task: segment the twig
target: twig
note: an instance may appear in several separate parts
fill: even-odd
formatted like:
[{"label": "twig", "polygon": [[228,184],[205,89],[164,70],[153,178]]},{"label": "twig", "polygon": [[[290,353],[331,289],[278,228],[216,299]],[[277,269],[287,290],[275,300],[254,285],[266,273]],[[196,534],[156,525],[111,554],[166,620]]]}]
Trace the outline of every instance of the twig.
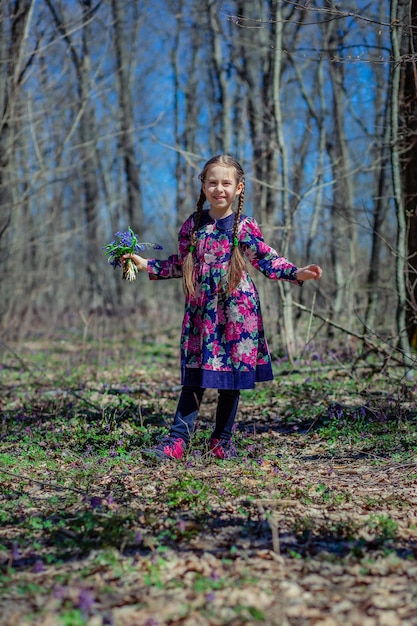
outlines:
[{"label": "twig", "polygon": [[[0,342],[4,347],[8,351],[19,361],[22,367],[32,375],[34,369],[42,372],[48,379],[49,376],[45,369],[38,365],[30,362],[26,361],[21,357],[5,342],[0,338]],[[97,414],[101,415],[101,410],[99,406],[83,397],[78,393],[71,389],[67,389],[67,393],[71,395],[80,400],[88,406],[89,406],[97,412]],[[63,383],[64,383],[63,376],[57,381]]]},{"label": "twig", "polygon": [[271,529],[272,534],[272,538],[273,550],[276,554],[280,555],[280,551],[279,530],[279,521],[277,517],[273,516],[271,516],[268,520],[269,525]]},{"label": "twig", "polygon": [[30,482],[39,485],[43,487],[47,487],[52,490],[57,491],[70,491],[85,496],[89,494],[86,491],[78,489],[74,487],[69,487],[69,486],[53,484],[48,481],[39,479],[33,478],[19,474],[14,473],[7,470],[2,467],[0,470],[0,474],[5,474],[12,477],[26,482]]},{"label": "twig", "polygon": [[4,347],[4,348],[12,354],[20,363],[25,369],[29,369],[29,367],[23,358],[18,355],[13,349],[0,338],[0,342]]},{"label": "twig", "polygon": [[313,314],[314,308],[315,308],[316,292],[314,292],[313,296],[313,300],[312,304],[311,309],[308,326],[306,338],[305,342],[306,346],[308,344],[311,330]]},{"label": "twig", "polygon": [[[351,336],[355,337],[363,342],[373,350],[378,353],[382,353],[389,358],[403,366],[410,366],[410,357],[405,355],[401,358],[395,356],[394,352],[398,352],[402,353],[401,350],[392,346],[381,338],[380,341],[386,344],[387,348],[376,344],[369,337],[365,335],[346,328],[339,324],[299,303],[293,301],[293,305],[315,317],[321,320],[327,324]],[[412,359],[412,365],[415,369],[417,366],[417,361]]]}]

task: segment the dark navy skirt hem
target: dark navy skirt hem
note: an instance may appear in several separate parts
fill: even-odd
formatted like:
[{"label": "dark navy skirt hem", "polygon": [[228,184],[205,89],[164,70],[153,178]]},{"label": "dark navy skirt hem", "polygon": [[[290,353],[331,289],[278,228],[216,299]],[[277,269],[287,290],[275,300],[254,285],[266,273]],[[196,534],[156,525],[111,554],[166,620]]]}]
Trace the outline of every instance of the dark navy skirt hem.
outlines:
[{"label": "dark navy skirt hem", "polygon": [[251,389],[255,387],[255,383],[273,380],[272,366],[269,364],[257,366],[256,370],[246,371],[231,371],[221,372],[210,370],[182,367],[181,376],[182,385],[193,386],[205,388],[222,389]]}]

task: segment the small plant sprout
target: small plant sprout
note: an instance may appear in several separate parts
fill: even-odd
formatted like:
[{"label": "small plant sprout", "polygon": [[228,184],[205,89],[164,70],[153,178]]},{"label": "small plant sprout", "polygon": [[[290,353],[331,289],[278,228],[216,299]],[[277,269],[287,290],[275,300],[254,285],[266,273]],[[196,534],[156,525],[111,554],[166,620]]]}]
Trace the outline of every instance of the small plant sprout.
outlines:
[{"label": "small plant sprout", "polygon": [[138,270],[132,259],[127,259],[122,265],[121,257],[126,254],[137,254],[141,252],[145,249],[154,249],[161,250],[162,246],[155,243],[139,242],[138,237],[129,226],[127,231],[123,231],[116,232],[115,239],[103,247],[108,258],[108,261],[114,268],[123,266],[123,274],[122,276],[124,280],[132,281],[136,279],[136,275]]}]

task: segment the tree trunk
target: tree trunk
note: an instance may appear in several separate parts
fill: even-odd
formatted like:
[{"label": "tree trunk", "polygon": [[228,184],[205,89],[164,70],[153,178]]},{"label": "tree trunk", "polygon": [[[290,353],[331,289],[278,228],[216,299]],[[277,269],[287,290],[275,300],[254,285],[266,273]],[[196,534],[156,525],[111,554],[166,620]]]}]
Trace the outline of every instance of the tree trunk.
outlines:
[{"label": "tree trunk", "polygon": [[333,309],[335,316],[339,317],[342,313],[352,320],[355,289],[357,241],[357,231],[354,210],[354,202],[353,183],[351,171],[348,139],[346,135],[345,125],[346,113],[344,98],[345,91],[343,64],[335,60],[343,47],[343,36],[337,29],[337,22],[328,22],[325,26],[325,39],[328,43],[329,71],[331,80],[333,99],[333,141],[328,137],[328,150],[332,166],[334,183],[333,202],[331,209],[331,256],[335,281],[335,290],[333,304]]},{"label": "tree trunk", "polygon": [[50,10],[57,28],[67,45],[74,68],[76,79],[76,88],[78,93],[79,117],[78,131],[80,143],[79,147],[80,159],[78,176],[79,174],[86,229],[86,247],[84,263],[87,277],[87,285],[79,284],[80,291],[86,288],[84,304],[93,311],[103,305],[103,295],[97,263],[102,245],[98,238],[98,212],[99,190],[97,179],[97,171],[96,146],[97,136],[94,112],[90,99],[90,78],[91,62],[89,45],[93,38],[89,33],[89,26],[93,12],[92,0],[84,0],[82,7],[82,23],[80,52],[73,43],[69,30],[58,12],[53,0],[44,0]]},{"label": "tree trunk", "polygon": [[[272,81],[272,94],[275,132],[275,138],[278,149],[280,164],[278,170],[281,174],[277,184],[280,191],[280,201],[282,216],[282,223],[284,228],[280,251],[283,256],[288,256],[290,234],[292,230],[292,218],[290,210],[288,159],[287,149],[283,131],[283,120],[280,99],[282,66],[283,34],[283,18],[280,1],[275,5],[274,26],[275,33]],[[296,354],[296,345],[293,308],[293,286],[283,282],[279,284],[281,293],[283,313],[283,333],[288,356],[291,362]]]},{"label": "tree trunk", "polygon": [[404,81],[401,86],[402,70],[402,42],[404,35],[403,31],[408,14],[409,0],[391,0],[391,23],[394,25],[391,30],[392,58],[391,121],[392,136],[391,147],[391,155],[393,178],[394,201],[396,207],[397,225],[396,276],[397,296],[398,294],[396,321],[400,346],[405,356],[410,355],[410,336],[413,340],[413,327],[407,324],[408,299],[406,278],[407,272],[407,259],[409,251],[407,249],[407,223],[405,209],[405,204],[407,197],[407,189],[403,187],[405,179],[402,177],[401,160],[400,130],[399,125],[400,115],[404,107],[403,95]]},{"label": "tree trunk", "polygon": [[[392,89],[391,82],[392,76],[389,76],[389,84],[387,90],[387,74],[383,65],[376,62],[374,71],[376,83],[375,106],[375,126],[377,133],[379,128],[383,129],[375,138],[375,144],[374,207],[372,219],[372,234],[371,251],[367,281],[368,294],[365,317],[364,333],[375,330],[378,320],[383,319],[384,306],[381,300],[381,258],[384,242],[383,226],[391,204],[391,172],[390,153],[391,125],[390,94]],[[377,38],[379,51],[383,49],[383,42],[379,32]],[[380,21],[384,20],[383,5],[380,9]]]},{"label": "tree trunk", "polygon": [[[182,0],[178,0],[172,8],[176,22],[176,30],[173,41],[171,59],[175,90],[174,99],[174,126],[175,148],[177,153],[175,173],[176,181],[176,226],[177,230],[195,208],[198,185],[195,180],[197,168],[201,165],[201,161],[198,157],[198,143],[197,139],[199,110],[198,87],[200,79],[199,56],[201,44],[200,39],[200,24],[194,20],[199,18],[193,14],[189,15],[188,8]],[[188,36],[187,47],[188,53],[184,61],[181,45],[181,35]]]},{"label": "tree trunk", "polygon": [[140,183],[140,173],[134,148],[135,142],[135,129],[131,88],[129,76],[129,67],[127,49],[126,34],[123,27],[123,6],[120,0],[111,0],[114,23],[114,43],[116,55],[118,93],[120,126],[119,145],[123,159],[126,184],[126,211],[128,218],[128,223],[135,232],[141,232],[143,228],[143,213]]},{"label": "tree trunk", "polygon": [[20,325],[20,319],[16,324],[15,313],[20,310],[16,302],[24,295],[24,313],[26,317],[30,314],[31,302],[31,284],[36,271],[37,259],[34,253],[23,241],[23,223],[26,230],[31,225],[24,218],[29,212],[27,195],[24,189],[26,179],[17,174],[22,171],[18,156],[20,144],[24,140],[22,130],[23,123],[21,87],[26,69],[30,63],[30,57],[26,56],[26,44],[34,8],[34,0],[16,0],[9,2],[2,0],[0,4],[0,57],[2,68],[0,83],[0,259],[5,274],[14,288],[10,290],[9,297],[0,304],[0,313],[4,314],[5,305],[14,326]]},{"label": "tree trunk", "polygon": [[402,38],[400,43],[401,63],[399,94],[399,118],[401,126],[399,130],[401,142],[400,158],[404,209],[406,218],[407,251],[406,275],[407,279],[406,324],[408,339],[412,348],[417,350],[417,172],[417,86],[416,63],[417,37],[417,0],[408,0],[407,2],[399,3],[402,13],[399,17],[402,27]]},{"label": "tree trunk", "polygon": [[[239,55],[241,62],[240,76],[245,85],[247,92],[248,119],[253,153],[253,178],[254,196],[256,200],[254,215],[266,227],[272,228],[277,212],[277,202],[271,202],[271,192],[275,187],[276,169],[272,181],[269,177],[270,171],[269,161],[274,151],[271,147],[271,138],[275,143],[273,123],[271,126],[271,70],[270,65],[271,59],[270,50],[271,40],[270,25],[248,31],[244,26],[238,31]],[[251,24],[251,20],[262,20],[266,23],[265,3],[263,1],[241,0],[237,3],[237,13],[245,20],[243,24]],[[268,123],[269,132],[265,129]]]},{"label": "tree trunk", "polygon": [[377,313],[381,306],[379,285],[381,254],[383,245],[382,228],[388,212],[390,200],[389,196],[390,168],[389,140],[391,132],[389,102],[386,103],[383,125],[384,130],[384,134],[381,140],[376,176],[375,195],[376,195],[372,226],[372,236],[371,251],[367,283],[369,289],[365,319],[365,332],[369,329],[374,329],[376,325]]},{"label": "tree trunk", "polygon": [[216,125],[218,129],[218,136],[217,140],[220,152],[230,154],[232,145],[232,128],[231,124],[232,120],[230,89],[228,77],[228,67],[225,61],[224,52],[222,49],[222,36],[221,25],[218,13],[218,4],[217,0],[208,0],[208,9],[211,33],[211,59],[214,70],[215,83],[217,88],[218,97],[217,98],[218,102],[217,106],[219,119]]}]

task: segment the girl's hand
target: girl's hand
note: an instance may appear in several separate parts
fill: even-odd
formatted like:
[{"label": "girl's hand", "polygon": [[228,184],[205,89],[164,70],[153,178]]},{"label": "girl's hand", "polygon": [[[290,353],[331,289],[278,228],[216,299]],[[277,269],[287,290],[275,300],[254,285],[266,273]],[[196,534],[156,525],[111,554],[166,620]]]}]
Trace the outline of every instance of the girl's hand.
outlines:
[{"label": "girl's hand", "polygon": [[126,254],[121,257],[122,266],[123,264],[124,266],[125,261],[129,259],[131,259],[134,263],[139,271],[145,271],[147,270],[147,266],[148,260],[136,254]]},{"label": "girl's hand", "polygon": [[317,280],[321,277],[322,273],[322,268],[315,264],[311,264],[297,270],[296,274],[296,278],[301,281],[312,280]]}]

